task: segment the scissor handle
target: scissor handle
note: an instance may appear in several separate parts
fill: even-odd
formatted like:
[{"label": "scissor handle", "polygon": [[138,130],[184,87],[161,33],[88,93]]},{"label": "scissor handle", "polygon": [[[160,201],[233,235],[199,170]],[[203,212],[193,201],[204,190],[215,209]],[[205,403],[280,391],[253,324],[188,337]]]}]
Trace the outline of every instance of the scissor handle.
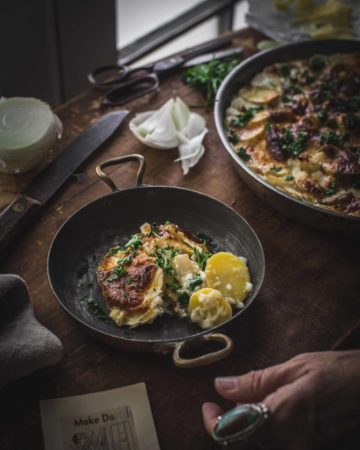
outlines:
[{"label": "scissor handle", "polygon": [[147,72],[147,73],[152,71],[152,66],[146,66],[131,68],[125,65],[108,65],[106,66],[102,66],[97,68],[88,74],[88,81],[93,85],[97,87],[112,87],[117,86],[136,73]]},{"label": "scissor handle", "polygon": [[159,86],[159,80],[158,76],[154,73],[150,73],[143,76],[131,78],[127,81],[121,83],[105,95],[105,96],[102,102],[103,106],[119,106],[131,101],[139,97],[149,93],[157,90]]},{"label": "scissor handle", "polygon": [[[95,69],[88,74],[88,81],[93,85],[97,87],[109,87],[120,82],[122,80],[128,76],[130,70],[128,66],[124,65],[105,65],[107,66],[102,66]],[[110,79],[107,79],[106,74],[110,75]],[[105,77],[104,81],[101,79]]]}]

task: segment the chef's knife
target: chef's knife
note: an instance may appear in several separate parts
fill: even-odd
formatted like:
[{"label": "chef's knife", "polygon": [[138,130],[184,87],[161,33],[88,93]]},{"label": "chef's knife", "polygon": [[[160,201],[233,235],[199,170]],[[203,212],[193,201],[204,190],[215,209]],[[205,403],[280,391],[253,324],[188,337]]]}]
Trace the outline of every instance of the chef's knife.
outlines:
[{"label": "chef's knife", "polygon": [[110,139],[128,114],[128,111],[114,111],[103,116],[89,127],[77,138],[57,157],[44,169],[40,172],[23,192],[0,214],[0,252],[9,244],[14,235],[20,231],[28,221],[30,217],[50,199],[74,172],[85,160]]}]

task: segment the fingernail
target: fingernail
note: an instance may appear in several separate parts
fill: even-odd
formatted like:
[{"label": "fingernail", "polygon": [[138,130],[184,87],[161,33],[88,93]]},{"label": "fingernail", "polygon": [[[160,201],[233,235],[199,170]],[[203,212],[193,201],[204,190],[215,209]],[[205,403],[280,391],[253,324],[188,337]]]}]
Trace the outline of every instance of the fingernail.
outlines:
[{"label": "fingernail", "polygon": [[236,385],[235,378],[233,377],[219,377],[215,379],[215,382],[217,386],[226,390],[230,390],[234,389]]}]

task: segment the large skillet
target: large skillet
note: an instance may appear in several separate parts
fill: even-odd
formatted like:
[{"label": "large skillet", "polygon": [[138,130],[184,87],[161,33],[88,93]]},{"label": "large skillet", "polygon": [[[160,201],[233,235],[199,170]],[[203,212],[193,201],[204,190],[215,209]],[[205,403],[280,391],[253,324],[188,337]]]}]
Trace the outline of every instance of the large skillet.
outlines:
[{"label": "large skillet", "polygon": [[307,41],[286,45],[256,54],[238,65],[225,79],[219,89],[215,101],[215,120],[217,131],[239,174],[246,183],[258,196],[280,212],[289,217],[307,225],[320,229],[332,231],[349,232],[360,232],[360,217],[351,216],[346,214],[331,211],[294,198],[273,186],[254,172],[239,158],[227,139],[224,128],[224,120],[226,108],[230,105],[232,99],[241,87],[249,83],[254,76],[268,66],[278,62],[284,62],[296,59],[307,58],[317,54],[351,53],[360,51],[360,41],[350,40],[326,40],[322,41]]},{"label": "large skillet", "polygon": [[[243,218],[231,208],[216,199],[197,192],[182,188],[162,186],[150,186],[142,184],[145,162],[143,156],[134,154],[106,161],[97,167],[97,173],[114,191],[84,206],[67,220],[56,234],[50,248],[48,258],[48,275],[52,289],[62,307],[95,337],[104,342],[130,350],[144,350],[165,353],[172,351],[175,364],[182,367],[195,367],[211,363],[227,356],[231,351],[233,344],[231,338],[221,333],[216,333],[219,327],[203,330],[194,324],[171,316],[163,316],[158,318],[151,324],[131,330],[120,328],[111,322],[104,322],[90,312],[87,302],[89,298],[95,299],[106,310],[105,301],[98,288],[95,275],[97,266],[101,258],[113,245],[125,243],[131,234],[138,232],[140,225],[145,222],[160,223],[170,220],[187,230],[194,232],[201,232],[211,237],[221,250],[226,250],[247,258],[252,280],[254,287],[245,302],[245,308],[236,311],[230,321],[236,321],[252,302],[260,290],[264,275],[265,262],[262,247],[255,233]],[[112,180],[102,170],[108,166],[136,160],[139,164],[136,187],[118,190]],[[222,349],[194,358],[182,358],[180,354],[184,347],[209,340],[222,342]]]}]

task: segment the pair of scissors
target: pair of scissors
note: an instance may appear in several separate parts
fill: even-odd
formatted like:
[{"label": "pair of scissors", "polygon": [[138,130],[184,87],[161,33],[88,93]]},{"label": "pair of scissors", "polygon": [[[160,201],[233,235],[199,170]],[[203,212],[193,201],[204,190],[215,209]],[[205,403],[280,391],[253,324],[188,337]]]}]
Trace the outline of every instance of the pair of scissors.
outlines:
[{"label": "pair of scissors", "polygon": [[[114,106],[121,105],[129,101],[158,89],[161,76],[182,66],[188,61],[207,52],[213,51],[231,44],[231,38],[224,38],[210,41],[193,47],[177,54],[139,67],[131,68],[125,65],[112,65],[100,67],[91,72],[88,76],[89,82],[96,87],[105,88],[112,88],[104,97],[102,104],[108,106]],[[240,53],[242,49],[231,49],[233,54]]]}]

